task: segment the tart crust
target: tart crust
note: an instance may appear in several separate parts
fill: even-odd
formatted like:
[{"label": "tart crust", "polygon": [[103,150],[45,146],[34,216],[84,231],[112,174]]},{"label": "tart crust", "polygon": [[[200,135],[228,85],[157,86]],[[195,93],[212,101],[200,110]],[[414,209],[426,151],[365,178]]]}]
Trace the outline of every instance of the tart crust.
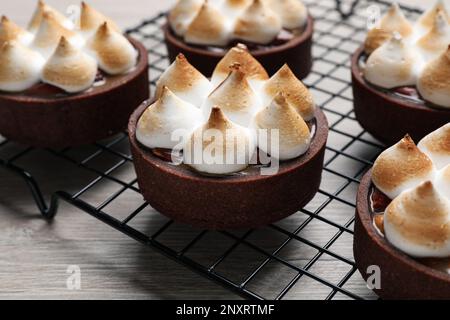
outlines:
[{"label": "tart crust", "polygon": [[354,244],[353,248],[356,265],[362,276],[366,281],[372,273],[367,271],[369,266],[379,266],[381,274],[380,288],[374,290],[381,298],[388,299],[450,299],[450,276],[440,271],[431,268],[415,260],[397,249],[387,242],[387,240],[380,235],[373,225],[373,220],[371,215],[369,199],[372,186],[371,170],[364,175],[360,184],[357,197],[356,218],[354,232]]},{"label": "tart crust", "polygon": [[[270,75],[275,74],[286,62],[293,72],[299,79],[304,79],[310,72],[313,64],[312,51],[312,42],[314,25],[314,21],[312,17],[308,16],[306,28],[302,34],[281,45],[272,47],[266,49],[250,50],[250,54],[259,61]],[[226,49],[224,52],[216,52],[199,47],[190,45],[181,40],[174,35],[168,23],[163,26],[163,31],[170,61],[173,62],[179,53],[183,53],[191,64],[193,65],[204,75],[211,76],[216,66],[226,53]]]},{"label": "tart crust", "polygon": [[425,105],[420,104],[394,97],[373,87],[364,79],[359,66],[359,61],[364,52],[364,48],[360,47],[353,55],[351,60],[352,82],[355,115],[362,127],[376,138],[388,145],[394,144],[404,137],[406,133],[409,133],[413,140],[418,141],[431,132],[441,127],[450,121],[450,109],[435,109]]},{"label": "tart crust", "polygon": [[32,96],[21,94],[0,93],[0,134],[8,139],[31,146],[40,147],[60,148],[92,143],[115,134],[125,129],[130,115],[139,104],[150,96],[148,81],[148,56],[146,48],[139,42],[131,38],[127,38],[139,52],[139,58],[136,67],[127,74],[116,76],[110,85],[99,86],[77,94],[48,97]]},{"label": "tart crust", "polygon": [[204,176],[184,166],[176,166],[154,155],[152,151],[141,146],[136,139],[136,125],[141,115],[152,102],[147,101],[138,108],[131,117],[128,128],[131,148],[139,186],[141,192],[150,205],[161,213],[176,221],[203,228],[212,229],[246,228],[263,226],[286,217],[298,211],[312,199],[318,190],[321,180],[325,149],[328,133],[328,126],[325,114],[317,107],[315,113],[316,131],[309,149],[306,154],[298,158],[280,163],[279,171],[276,175],[266,176],[260,175],[260,168],[256,166],[251,167],[245,174],[240,174],[224,177],[210,177]]}]

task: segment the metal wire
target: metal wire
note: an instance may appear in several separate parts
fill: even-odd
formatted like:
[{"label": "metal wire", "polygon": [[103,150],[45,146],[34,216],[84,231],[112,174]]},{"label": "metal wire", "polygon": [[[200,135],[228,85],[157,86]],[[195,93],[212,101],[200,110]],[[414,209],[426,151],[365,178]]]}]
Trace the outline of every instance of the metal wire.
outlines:
[{"label": "metal wire", "polygon": [[[305,81],[315,96],[320,98],[318,103],[330,119],[330,136],[338,136],[347,142],[337,145],[329,141],[323,173],[343,181],[331,191],[321,187],[316,200],[316,208],[305,207],[296,214],[302,216],[301,223],[292,231],[277,223],[266,228],[263,232],[274,233],[283,240],[274,247],[268,248],[257,244],[250,238],[258,231],[248,230],[239,235],[233,232],[222,232],[196,231],[186,226],[182,227],[193,234],[192,239],[181,248],[174,249],[160,240],[175,227],[174,221],[164,221],[151,235],[139,230],[133,223],[142,215],[148,214],[149,204],[143,203],[133,209],[121,220],[108,213],[108,206],[117,202],[127,192],[139,192],[135,176],[128,182],[116,177],[115,173],[132,161],[130,153],[119,150],[118,146],[127,142],[127,135],[123,133],[105,142],[96,143],[90,153],[81,159],[71,155],[72,148],[57,150],[46,149],[45,152],[95,175],[91,181],[76,192],[60,191],[54,192],[47,204],[39,183],[27,169],[17,164],[22,157],[32,155],[33,147],[12,148],[16,152],[1,152],[16,144],[6,140],[0,143],[0,165],[23,178],[26,182],[39,210],[45,218],[51,219],[56,215],[59,199],[67,202],[134,239],[155,250],[205,277],[210,279],[248,299],[287,298],[290,292],[302,292],[302,281],[307,280],[327,289],[326,299],[342,298],[361,299],[371,295],[361,296],[354,292],[366,286],[362,280],[353,281],[350,288],[345,286],[357,275],[354,259],[334,250],[333,245],[345,236],[353,236],[353,214],[346,222],[338,222],[328,217],[332,204],[342,205],[350,212],[354,211],[355,192],[344,196],[349,187],[358,183],[362,173],[369,167],[376,156],[384,147],[356,125],[357,130],[348,130],[348,125],[355,126],[356,120],[353,113],[349,63],[349,56],[359,45],[365,32],[366,24],[365,10],[369,5],[378,4],[383,11],[387,4],[381,1],[341,1],[327,0],[317,1],[305,0],[316,21],[316,28],[314,36],[314,69]],[[129,30],[129,34],[143,42],[147,47],[151,62],[150,71],[152,90],[159,75],[168,64],[162,33],[160,27],[165,21],[164,14],[160,14]],[[257,264],[244,269],[238,280],[227,275],[222,268],[238,250],[244,250],[246,255],[257,255],[261,257]],[[270,265],[275,265],[276,272],[289,274],[287,283],[270,290],[270,297],[265,296],[253,284]],[[208,243],[205,238],[212,234],[226,238],[229,245],[218,254],[212,243],[214,253],[207,264],[190,256],[196,247]],[[322,274],[318,274],[313,270],[325,256],[347,266],[345,274],[339,279],[332,281]],[[120,187],[99,204],[91,203],[82,197],[101,183],[115,183]],[[309,228],[312,223],[321,223],[334,231],[325,244],[319,244],[301,234]],[[292,244],[314,250],[315,254],[302,266],[281,253]],[[96,159],[105,155],[114,156],[115,162],[107,170],[101,170],[90,164]],[[350,174],[344,167],[335,166],[338,161],[350,161],[359,167]],[[372,151],[367,154],[354,153],[356,144]],[[417,10],[404,8],[409,15],[417,15]],[[234,263],[245,266],[246,261],[240,260]],[[347,7],[349,12],[343,10]]]}]

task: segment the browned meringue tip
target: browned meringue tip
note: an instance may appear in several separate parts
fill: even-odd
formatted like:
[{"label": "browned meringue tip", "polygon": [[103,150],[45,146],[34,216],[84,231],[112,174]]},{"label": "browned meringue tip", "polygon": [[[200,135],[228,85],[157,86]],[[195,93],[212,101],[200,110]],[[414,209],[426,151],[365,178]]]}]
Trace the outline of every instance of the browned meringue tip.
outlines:
[{"label": "browned meringue tip", "polygon": [[433,184],[432,181],[428,180],[418,185],[418,186],[416,190],[417,194],[422,197],[428,197],[433,195],[435,190],[433,189],[435,189]]},{"label": "browned meringue tip", "polygon": [[409,151],[417,148],[416,144],[415,143],[409,134],[406,134],[399,142],[399,147],[403,148],[401,149],[409,150]]},{"label": "browned meringue tip", "polygon": [[282,92],[278,92],[280,93],[277,93],[273,100],[274,102],[282,107],[284,107],[288,106],[288,100],[287,102],[286,95]]},{"label": "browned meringue tip", "polygon": [[73,47],[72,46],[65,36],[61,36],[58,42],[58,44],[54,53],[56,55],[63,56],[73,51]]},{"label": "browned meringue tip", "polygon": [[239,7],[245,5],[246,5],[251,1],[253,0],[226,0],[227,3],[231,6],[235,7]]},{"label": "browned meringue tip", "polygon": [[298,79],[292,71],[288,64],[286,62],[277,72],[279,76],[283,78],[294,77],[297,79]]},{"label": "browned meringue tip", "polygon": [[179,53],[176,57],[176,60],[179,61],[187,61],[187,59],[183,53]]},{"label": "browned meringue tip", "polygon": [[1,18],[1,23],[5,23],[10,21],[8,17],[4,15],[2,15]]},{"label": "browned meringue tip", "polygon": [[210,127],[219,127],[229,122],[229,120],[224,113],[221,108],[222,107],[215,105],[217,106],[212,107],[210,116],[207,122],[207,126]]},{"label": "browned meringue tip", "polygon": [[106,21],[102,23],[98,29],[96,34],[101,37],[109,35],[111,31],[108,23]]}]

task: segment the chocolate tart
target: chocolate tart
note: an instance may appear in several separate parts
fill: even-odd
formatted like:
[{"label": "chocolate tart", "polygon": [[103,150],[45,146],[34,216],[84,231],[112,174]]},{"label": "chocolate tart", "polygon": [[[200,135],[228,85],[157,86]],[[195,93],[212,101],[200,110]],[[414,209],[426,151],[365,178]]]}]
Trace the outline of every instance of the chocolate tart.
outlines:
[{"label": "chocolate tart", "polygon": [[[286,62],[295,75],[300,79],[305,78],[311,71],[313,61],[311,51],[312,47],[313,29],[314,22],[312,17],[308,16],[307,24],[304,31],[299,35],[288,41],[282,44],[271,46],[269,45],[265,48],[253,49],[249,47],[249,53],[259,61],[270,75],[275,74]],[[228,51],[234,44],[220,52],[213,51],[206,48],[187,44],[173,33],[168,23],[163,26],[164,35],[170,61],[173,62],[179,53],[184,54],[189,61],[193,65],[203,74],[207,76],[211,76],[216,66]]]},{"label": "chocolate tart", "polygon": [[210,177],[199,174],[185,165],[174,165],[157,156],[150,150],[140,145],[136,138],[136,128],[138,120],[151,103],[147,101],[140,106],[131,116],[128,128],[131,147],[140,190],[144,197],[150,205],[161,213],[179,222],[203,228],[212,229],[246,228],[263,226],[293,214],[309,202],[314,196],[320,186],[325,149],[328,133],[328,125],[324,113],[317,107],[315,113],[315,131],[310,148],[304,156],[285,162],[280,162],[279,173],[269,176],[260,175],[260,166],[251,166],[242,174],[238,174],[220,177]]},{"label": "chocolate tart", "polygon": [[363,128],[385,144],[391,145],[403,138],[406,133],[410,134],[414,141],[418,141],[429,133],[439,128],[450,121],[450,109],[443,109],[433,108],[423,103],[418,103],[399,97],[393,96],[393,94],[376,88],[364,79],[359,65],[359,61],[364,53],[364,48],[360,47],[353,55],[351,60],[352,82],[355,116]]},{"label": "chocolate tart", "polygon": [[374,225],[374,221],[372,216],[370,199],[371,193],[374,188],[371,178],[371,170],[364,175],[359,188],[357,198],[356,217],[354,231],[354,256],[358,270],[366,281],[370,275],[366,272],[369,266],[375,265],[380,267],[381,275],[381,289],[373,289],[381,298],[388,299],[450,299],[450,275],[444,272],[428,266],[421,262],[408,256],[391,245],[380,233]]},{"label": "chocolate tart", "polygon": [[21,93],[0,93],[0,134],[11,140],[31,146],[58,148],[92,143],[117,133],[125,129],[130,115],[139,104],[149,97],[148,72],[148,56],[146,48],[138,41],[128,38],[139,53],[138,63],[134,69],[127,74],[116,76],[103,75],[104,84],[94,86],[87,91],[75,94],[68,94],[57,88],[41,83]]}]

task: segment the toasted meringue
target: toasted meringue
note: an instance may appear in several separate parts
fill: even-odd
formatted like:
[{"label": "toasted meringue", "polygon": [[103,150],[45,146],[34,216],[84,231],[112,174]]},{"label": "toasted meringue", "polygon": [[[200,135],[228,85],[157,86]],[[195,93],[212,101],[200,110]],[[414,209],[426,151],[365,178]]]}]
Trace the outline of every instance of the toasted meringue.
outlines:
[{"label": "toasted meringue", "polygon": [[231,27],[222,13],[208,2],[205,2],[202,6],[197,15],[190,24],[186,31],[184,38],[187,43],[200,45],[223,46],[227,45],[230,41]]},{"label": "toasted meringue", "polygon": [[39,0],[37,7],[28,26],[28,30],[34,33],[38,31],[42,22],[44,14],[50,12],[58,23],[64,27],[70,30],[74,28],[74,24],[70,20],[53,8],[46,4],[41,0]]},{"label": "toasted meringue", "polygon": [[448,11],[443,0],[437,0],[433,6],[423,13],[419,19],[418,18],[417,24],[419,28],[418,32],[424,33],[431,29],[434,25],[436,20],[436,17],[441,11],[446,19],[447,19],[448,23],[450,23],[450,16]]},{"label": "toasted meringue", "polygon": [[39,82],[42,69],[45,61],[41,55],[29,49],[17,41],[5,42],[0,50],[0,91],[16,92],[25,90]]},{"label": "toasted meringue", "polygon": [[384,228],[386,237],[390,243],[410,256],[419,258],[432,257],[450,257],[450,203],[448,199],[439,193],[431,181],[426,181],[415,188],[404,192],[390,203],[385,212],[384,219]]},{"label": "toasted meringue", "polygon": [[177,4],[173,8],[169,13],[168,20],[173,31],[179,36],[183,36],[186,32],[189,26],[200,10],[205,0],[178,0]]},{"label": "toasted meringue", "polygon": [[428,156],[418,149],[413,140],[408,135],[391,147],[382,152],[375,162],[372,171],[372,179],[376,187],[390,198],[393,199],[402,192],[410,188],[416,187],[421,182],[427,180],[432,180],[435,175],[435,168],[432,162]]},{"label": "toasted meringue", "polygon": [[450,42],[450,26],[445,15],[443,11],[439,11],[435,16],[435,20],[433,25],[429,32],[422,37],[417,41],[417,45],[420,50],[424,56],[427,60],[432,59],[439,55],[446,50]]},{"label": "toasted meringue", "polygon": [[442,107],[450,108],[450,76],[449,78],[450,70],[450,45],[445,53],[444,52],[437,58],[427,63],[418,78],[417,87],[418,91],[425,100]]},{"label": "toasted meringue", "polygon": [[450,164],[450,123],[449,123],[429,134],[420,141],[417,147],[431,159],[438,170],[439,170]]},{"label": "toasted meringue", "polygon": [[175,135],[177,130],[183,130],[181,137],[184,139],[182,143],[191,135],[194,129],[202,123],[203,118],[200,110],[191,104],[184,101],[179,98],[171,91],[167,87],[163,87],[162,93],[158,100],[146,109],[138,121],[136,132],[136,138],[140,143],[149,148],[162,148],[171,149],[180,143]]},{"label": "toasted meringue", "polygon": [[184,162],[196,170],[200,172],[211,174],[231,174],[242,170],[246,168],[256,149],[253,133],[248,129],[234,123],[226,117],[220,108],[214,107],[211,112],[209,119],[204,125],[196,129],[187,141],[184,148]]},{"label": "toasted meringue", "polygon": [[367,81],[382,88],[391,88],[409,85],[415,85],[417,80],[418,74],[423,63],[421,57],[413,50],[407,46],[400,35],[397,33],[381,46],[374,51],[369,57],[363,70],[364,76]]},{"label": "toasted meringue", "polygon": [[283,93],[279,93],[272,102],[271,104],[256,114],[254,122],[256,129],[279,130],[279,141],[271,141],[271,132],[267,132],[267,141],[259,141],[259,148],[272,156],[278,156],[272,153],[271,147],[277,143],[279,152],[278,157],[281,160],[287,160],[295,158],[305,153],[309,148],[311,140],[310,130],[305,122],[295,109],[288,103]]},{"label": "toasted meringue", "polygon": [[32,48],[38,51],[47,59],[54,51],[59,42],[60,38],[64,36],[71,43],[79,48],[83,46],[84,42],[81,36],[70,30],[61,25],[56,18],[55,14],[52,12],[43,12],[42,20],[35,36],[33,43],[31,44]]},{"label": "toasted meringue", "polygon": [[231,19],[235,19],[239,16],[252,4],[253,0],[224,0],[221,5],[220,7],[220,11],[223,12],[225,16]]},{"label": "toasted meringue", "polygon": [[120,33],[111,28],[107,22],[104,22],[98,29],[94,36],[91,39],[88,44],[89,47],[93,52],[98,62],[100,68],[107,73],[112,75],[123,74],[130,71],[136,65],[138,57],[138,52],[128,40]]},{"label": "toasted meringue", "polygon": [[411,36],[413,32],[413,28],[410,23],[405,17],[403,13],[397,3],[393,3],[387,12],[382,18],[378,24],[378,25],[371,29],[368,33],[364,44],[366,53],[369,54],[371,53],[392,37],[393,33],[397,32],[404,38]]},{"label": "toasted meringue", "polygon": [[120,29],[114,21],[108,17],[99,12],[85,2],[84,1],[81,3],[80,22],[79,20],[80,27],[80,31],[84,33],[86,37],[93,35],[103,23],[107,22],[109,27],[121,33]]},{"label": "toasted meringue", "polygon": [[80,92],[86,90],[94,83],[97,72],[97,62],[93,58],[71,44],[63,37],[62,37],[54,53],[49,59],[45,65],[42,74],[42,81],[62,89],[71,93]]},{"label": "toasted meringue", "polygon": [[270,8],[279,16],[282,23],[282,27],[288,29],[294,29],[303,27],[306,24],[308,16],[308,12],[305,6],[301,1],[295,0],[269,0],[268,3]]},{"label": "toasted meringue", "polygon": [[311,120],[314,115],[315,106],[312,95],[299,79],[295,76],[287,64],[286,64],[267,81],[263,88],[265,98],[263,103],[267,105],[275,98],[278,93],[283,92],[289,104],[302,116],[305,121]]},{"label": "toasted meringue", "polygon": [[253,2],[237,20],[235,25],[234,32],[235,38],[255,43],[263,44],[267,44],[275,39],[282,29],[281,20],[272,10],[270,10],[263,0],[253,0]]},{"label": "toasted meringue", "polygon": [[228,76],[209,96],[204,106],[203,105],[204,114],[209,116],[209,115],[213,106],[219,106],[221,109],[230,120],[242,126],[248,126],[253,118],[254,114],[261,108],[261,102],[260,100],[247,81],[246,75],[240,68],[240,64],[235,64],[230,69],[231,71]]},{"label": "toasted meringue", "polygon": [[437,173],[436,179],[434,182],[434,184],[436,188],[443,196],[447,197],[448,200],[450,200],[450,162],[449,164]]},{"label": "toasted meringue", "polygon": [[247,79],[254,89],[260,88],[264,81],[268,80],[269,77],[266,71],[263,67],[248,51],[247,47],[242,44],[238,44],[238,45],[229,50],[227,53],[216,66],[212,76],[211,81],[214,87],[220,84],[229,74],[231,66],[236,63],[240,65],[240,70],[246,75]]},{"label": "toasted meringue", "polygon": [[33,35],[27,31],[21,28],[5,16],[2,16],[0,22],[0,46],[2,46],[5,42],[10,41],[18,41],[25,45],[29,45],[33,39]]},{"label": "toasted meringue", "polygon": [[212,86],[208,79],[206,78],[196,69],[189,63],[183,54],[179,54],[176,59],[165,71],[160,77],[157,83],[156,94],[156,98],[160,97],[164,86],[166,86],[179,97],[184,100],[189,102],[199,108],[200,108],[212,89]]}]

